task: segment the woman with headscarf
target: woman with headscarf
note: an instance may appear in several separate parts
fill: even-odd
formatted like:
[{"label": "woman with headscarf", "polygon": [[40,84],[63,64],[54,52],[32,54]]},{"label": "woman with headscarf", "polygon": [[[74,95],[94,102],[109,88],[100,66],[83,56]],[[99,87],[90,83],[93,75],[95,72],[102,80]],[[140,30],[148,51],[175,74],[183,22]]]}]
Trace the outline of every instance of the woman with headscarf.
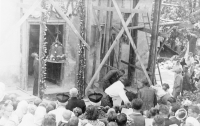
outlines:
[{"label": "woman with headscarf", "polygon": [[29,104],[28,107],[28,111],[24,116],[22,119],[22,122],[18,125],[21,126],[26,126],[32,123],[33,123],[34,114],[36,109],[36,106],[33,104]]},{"label": "woman with headscarf", "polygon": [[30,126],[42,126],[42,123],[44,119],[44,117],[46,114],[46,108],[45,108],[42,106],[38,106],[35,112],[32,125]]},{"label": "woman with headscarf", "polygon": [[27,101],[23,100],[24,101],[20,101],[18,104],[17,108],[12,114],[9,119],[10,122],[15,122],[13,123],[17,126],[20,124],[18,123],[21,123],[23,116],[27,113],[28,105]]}]

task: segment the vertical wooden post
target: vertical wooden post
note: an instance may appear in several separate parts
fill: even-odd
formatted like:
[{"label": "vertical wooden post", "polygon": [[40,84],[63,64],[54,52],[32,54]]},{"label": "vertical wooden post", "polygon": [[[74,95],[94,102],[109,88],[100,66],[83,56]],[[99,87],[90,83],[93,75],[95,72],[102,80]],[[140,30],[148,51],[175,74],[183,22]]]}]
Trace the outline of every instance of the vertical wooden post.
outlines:
[{"label": "vertical wooden post", "polygon": [[152,73],[150,78],[153,84],[154,84],[155,80],[155,68],[157,56],[157,47],[158,31],[159,23],[160,8],[162,0],[155,0],[155,4],[153,16],[153,23],[152,28],[151,41],[150,50],[148,64],[148,68],[151,73]]},{"label": "vertical wooden post", "polygon": [[[110,39],[111,33],[112,19],[112,13],[114,12],[108,11],[106,13],[106,20],[104,30],[104,38],[105,42],[104,40],[103,45],[102,47],[104,48],[103,53],[103,57],[104,57],[110,46]],[[102,68],[102,69],[100,73],[100,78],[102,78],[107,72],[107,68]],[[111,0],[107,0],[107,7],[111,7],[112,2]],[[108,58],[108,61],[107,59],[106,64],[110,64],[109,63],[110,58]]]},{"label": "vertical wooden post", "polygon": [[[133,48],[131,44],[130,44],[129,59],[129,63],[135,65],[136,63],[136,53],[135,53]],[[130,81],[131,79],[131,82],[135,82],[134,79],[135,79],[135,75],[136,69],[134,67],[128,66],[128,77]],[[131,35],[136,46],[137,48],[137,30],[135,29],[131,31]],[[135,14],[135,15],[132,20],[132,26],[137,26],[138,24],[138,14]],[[133,3],[133,7],[134,9],[137,4],[139,0],[134,0]]]},{"label": "vertical wooden post", "polygon": [[[20,88],[27,90],[24,88],[27,86],[24,86],[28,84],[23,82],[24,78],[23,71],[23,58],[21,58],[20,61],[20,86],[19,84]],[[22,42],[23,44],[23,32],[22,28],[23,30],[23,25],[21,25],[20,28],[20,52],[22,56],[22,47],[23,49],[22,45],[23,46]],[[23,15],[23,8],[20,8],[20,19]],[[20,3],[23,4],[23,0],[20,0]]]}]

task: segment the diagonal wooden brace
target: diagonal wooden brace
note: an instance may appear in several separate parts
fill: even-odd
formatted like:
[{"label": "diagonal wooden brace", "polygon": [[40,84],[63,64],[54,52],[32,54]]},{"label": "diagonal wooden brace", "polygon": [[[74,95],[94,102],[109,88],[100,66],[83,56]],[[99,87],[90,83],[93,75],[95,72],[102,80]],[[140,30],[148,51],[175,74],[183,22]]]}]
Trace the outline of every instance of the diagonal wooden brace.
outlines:
[{"label": "diagonal wooden brace", "polygon": [[[96,71],[89,83],[87,87],[86,86],[86,90],[85,93],[86,91],[86,95],[87,97],[87,93],[90,88],[98,75],[101,69],[105,63],[113,49],[117,43],[124,32],[124,28],[122,28],[116,37],[109,49],[103,59]],[[131,21],[133,17],[135,14],[136,13],[132,13],[129,17],[126,22],[127,27],[128,25]]]},{"label": "diagonal wooden brace", "polygon": [[69,26],[70,26],[72,30],[81,41],[87,48],[89,51],[90,47],[82,37],[76,29],[72,22],[67,18],[69,17],[66,17],[66,16],[62,11],[60,7],[52,0],[49,0],[50,2],[56,10],[61,16],[64,20],[65,18],[65,20]]},{"label": "diagonal wooden brace", "polygon": [[126,24],[123,18],[119,8],[115,0],[111,0],[113,1],[113,4],[121,21],[126,33],[127,33],[127,35],[133,48],[140,63],[146,77],[150,85],[152,85],[152,83],[144,66],[139,55],[139,52],[138,52],[136,47],[134,43],[130,33]]}]

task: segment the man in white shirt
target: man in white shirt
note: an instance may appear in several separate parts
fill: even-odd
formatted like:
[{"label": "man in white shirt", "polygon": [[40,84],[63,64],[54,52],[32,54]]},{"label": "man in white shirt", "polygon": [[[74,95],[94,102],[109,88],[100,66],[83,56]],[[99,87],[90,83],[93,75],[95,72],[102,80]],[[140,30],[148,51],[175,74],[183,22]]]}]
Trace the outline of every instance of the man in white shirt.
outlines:
[{"label": "man in white shirt", "polygon": [[200,124],[197,119],[199,114],[200,114],[200,108],[199,110],[198,106],[190,106],[188,110],[188,118],[186,120],[186,124],[192,124],[194,126],[200,126]]},{"label": "man in white shirt", "polygon": [[121,78],[117,81],[111,85],[107,88],[105,89],[105,93],[111,97],[113,102],[113,106],[121,106],[121,104],[122,100],[125,104],[131,103],[130,102],[127,97],[126,95],[125,86],[129,84],[129,82],[126,78],[122,77],[124,78]]}]

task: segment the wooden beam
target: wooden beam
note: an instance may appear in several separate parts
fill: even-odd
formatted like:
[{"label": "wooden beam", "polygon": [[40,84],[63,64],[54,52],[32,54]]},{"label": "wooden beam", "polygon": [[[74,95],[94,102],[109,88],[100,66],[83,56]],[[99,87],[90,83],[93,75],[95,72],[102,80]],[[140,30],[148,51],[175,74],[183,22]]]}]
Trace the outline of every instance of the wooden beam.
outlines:
[{"label": "wooden beam", "polygon": [[132,45],[138,59],[140,63],[146,77],[150,85],[152,85],[152,83],[146,70],[146,69],[143,64],[139,55],[139,52],[138,52],[136,47],[134,43],[130,33],[127,27],[127,25],[126,25],[121,13],[117,4],[115,0],[112,0],[115,8],[120,19],[125,30],[125,32],[126,32],[131,44]]},{"label": "wooden beam", "polygon": [[[120,11],[124,13],[147,13],[147,11],[146,10],[138,9],[130,9],[120,8]],[[98,6],[94,6],[92,7],[96,10],[107,11],[116,11],[114,7],[102,7]]]},{"label": "wooden beam", "polygon": [[128,27],[129,30],[140,29],[144,28],[144,25],[138,25],[140,26],[136,26]]},{"label": "wooden beam", "polygon": [[175,4],[163,3],[162,4],[162,5],[167,6],[172,6],[179,7],[180,5]]},{"label": "wooden beam", "polygon": [[181,23],[181,21],[174,21],[172,22],[160,23],[159,26],[163,26],[172,25],[177,25]]},{"label": "wooden beam", "polygon": [[96,24],[98,27],[100,33],[101,29],[101,28],[98,18],[94,9],[92,5],[92,13]]},{"label": "wooden beam", "polygon": [[67,24],[69,25],[72,30],[81,41],[86,47],[89,51],[90,47],[87,43],[82,37],[77,30],[73,24],[63,12],[59,6],[52,0],[49,0],[50,2],[56,10],[61,16],[62,18],[66,20]]},{"label": "wooden beam", "polygon": [[[91,79],[87,87],[86,88],[86,92],[85,90],[86,93],[86,97],[88,92],[88,91],[92,85],[100,71],[103,66],[108,58],[113,49],[117,43],[124,32],[124,29],[122,28],[116,37],[114,41],[107,52],[102,61],[97,69],[95,73]],[[132,13],[129,17],[126,22],[126,24],[127,26],[130,22],[132,18],[135,14],[136,13]]]},{"label": "wooden beam", "polygon": [[[170,37],[169,36],[169,34],[165,33],[163,33],[159,32],[158,35],[159,36],[166,38]],[[138,30],[149,33],[150,33],[151,35],[152,31],[151,29],[144,28],[142,29],[138,29]]]},{"label": "wooden beam", "polygon": [[[121,31],[116,28],[117,27],[112,26],[112,28],[114,31],[119,33]],[[125,34],[122,34],[122,36],[127,37]]]},{"label": "wooden beam", "polygon": [[149,71],[152,73],[151,80],[153,83],[154,85],[155,79],[155,70],[157,55],[157,44],[158,40],[157,42],[159,30],[160,13],[160,9],[162,0],[156,0],[155,3],[154,7],[153,20],[152,30],[151,37],[151,42],[149,54],[148,67]]}]

